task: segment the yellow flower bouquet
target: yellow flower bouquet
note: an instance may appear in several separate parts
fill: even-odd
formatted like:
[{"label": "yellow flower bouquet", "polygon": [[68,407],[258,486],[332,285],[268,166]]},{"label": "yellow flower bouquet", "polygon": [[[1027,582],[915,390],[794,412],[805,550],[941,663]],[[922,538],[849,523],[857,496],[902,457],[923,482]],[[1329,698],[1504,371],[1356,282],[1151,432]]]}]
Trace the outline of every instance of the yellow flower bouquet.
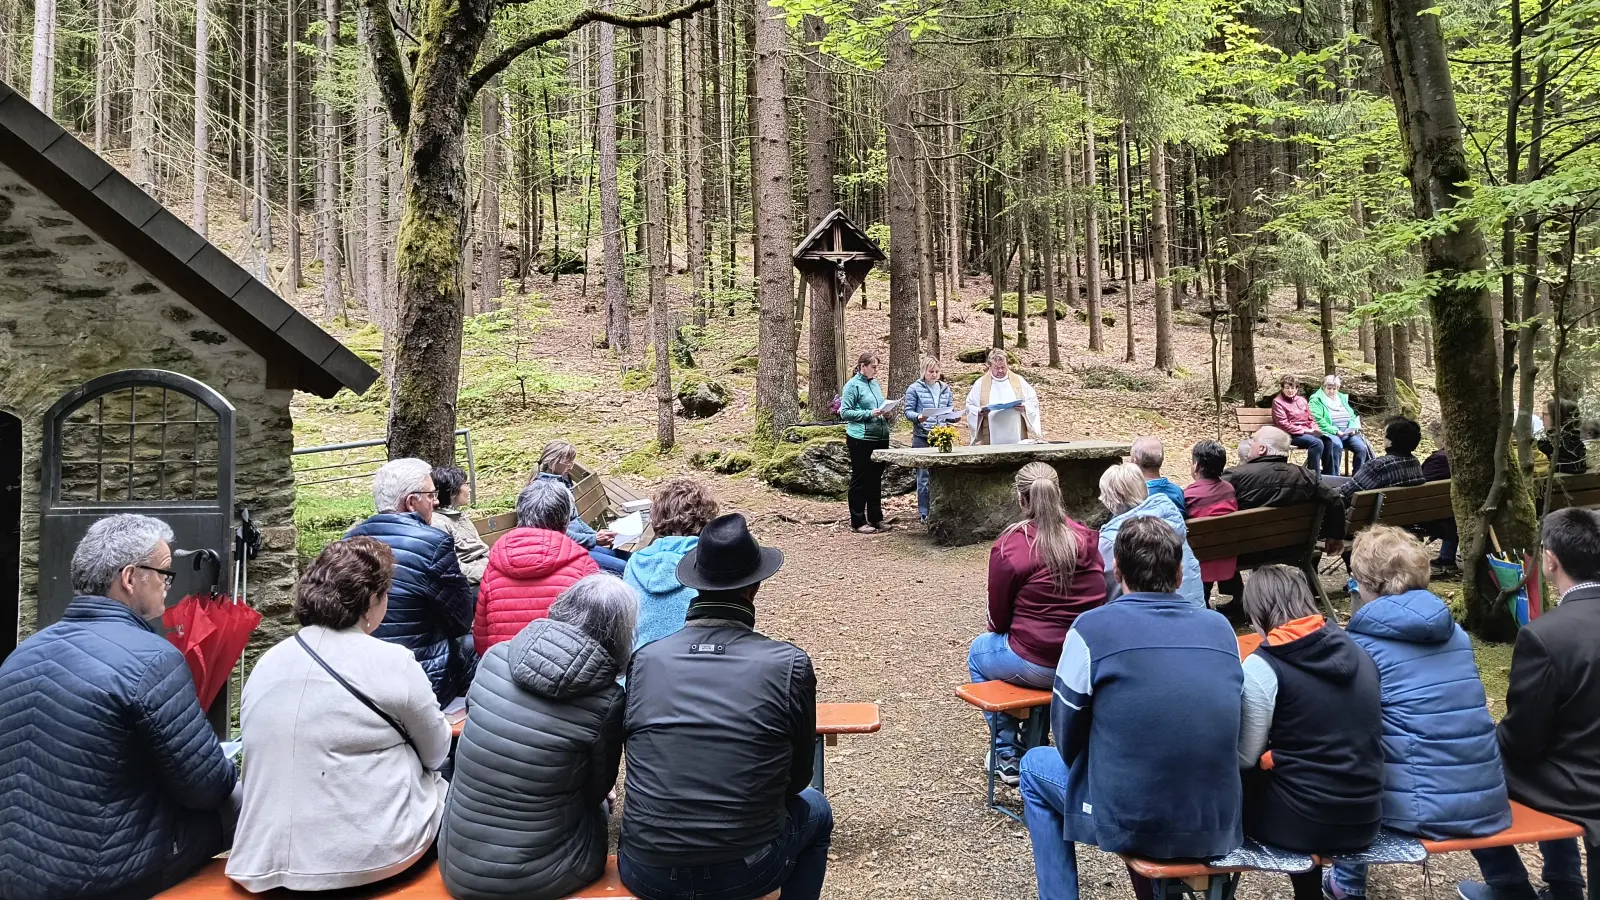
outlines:
[{"label": "yellow flower bouquet", "polygon": [[928,443],[942,453],[949,453],[953,451],[958,434],[954,426],[946,424],[936,426],[928,431]]}]

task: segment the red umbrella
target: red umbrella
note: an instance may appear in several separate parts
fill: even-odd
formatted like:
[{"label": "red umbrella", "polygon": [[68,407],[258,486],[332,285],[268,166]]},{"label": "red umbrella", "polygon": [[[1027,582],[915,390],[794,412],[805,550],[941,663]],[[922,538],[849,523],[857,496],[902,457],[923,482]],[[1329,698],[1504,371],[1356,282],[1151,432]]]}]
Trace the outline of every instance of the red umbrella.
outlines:
[{"label": "red umbrella", "polygon": [[168,640],[181,651],[189,665],[202,709],[207,712],[240,659],[251,634],[261,620],[261,614],[246,603],[237,601],[224,595],[191,594],[165,612],[163,618]]}]

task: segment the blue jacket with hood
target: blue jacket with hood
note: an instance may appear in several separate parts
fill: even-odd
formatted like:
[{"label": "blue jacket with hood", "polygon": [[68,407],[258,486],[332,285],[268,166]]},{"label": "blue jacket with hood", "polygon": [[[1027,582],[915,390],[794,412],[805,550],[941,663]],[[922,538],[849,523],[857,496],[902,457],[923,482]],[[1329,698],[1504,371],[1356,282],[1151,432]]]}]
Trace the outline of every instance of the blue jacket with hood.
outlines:
[{"label": "blue jacket with hood", "polygon": [[1379,598],[1357,609],[1346,629],[1367,653],[1378,667],[1381,685],[1385,765],[1384,826],[1430,839],[1486,836],[1511,826],[1511,816],[1494,724],[1490,716],[1469,639],[1439,598],[1424,589]]},{"label": "blue jacket with hood", "polygon": [[1111,577],[1116,536],[1123,522],[1133,518],[1144,517],[1160,518],[1173,528],[1183,542],[1182,569],[1182,582],[1176,593],[1195,606],[1205,608],[1206,604],[1199,563],[1188,544],[1186,524],[1182,513],[1166,495],[1155,492],[1139,505],[1111,519],[1099,529],[1099,548],[1106,565],[1107,576]]},{"label": "blue jacket with hood", "polygon": [[640,610],[635,648],[675,633],[684,627],[688,605],[697,595],[697,590],[681,585],[675,573],[680,560],[697,545],[699,538],[693,535],[661,537],[631,555],[622,579],[639,594]]}]

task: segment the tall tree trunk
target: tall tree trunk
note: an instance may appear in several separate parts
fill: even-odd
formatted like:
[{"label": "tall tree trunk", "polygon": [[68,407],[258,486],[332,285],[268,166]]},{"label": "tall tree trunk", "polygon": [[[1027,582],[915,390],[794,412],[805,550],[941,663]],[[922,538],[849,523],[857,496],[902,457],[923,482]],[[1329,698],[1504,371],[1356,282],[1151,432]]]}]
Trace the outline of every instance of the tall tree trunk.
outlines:
[{"label": "tall tree trunk", "polygon": [[[745,59],[745,85],[746,147],[751,181],[750,200],[752,224],[761,220],[760,204],[764,196],[755,184],[757,164],[756,160],[760,138],[758,124],[757,97],[759,89],[757,36],[758,20],[766,10],[766,0],[740,0],[740,17],[745,45],[749,51]],[[761,248],[763,230],[758,226],[751,232],[752,261],[752,275],[759,284],[762,278],[762,266],[767,259]]]},{"label": "tall tree trunk", "polygon": [[480,94],[481,104],[483,151],[482,217],[484,256],[480,309],[486,313],[492,310],[496,300],[502,296],[502,220],[500,204],[502,161],[502,121],[497,79],[489,84]]},{"label": "tall tree trunk", "polygon": [[916,154],[912,107],[916,78],[908,28],[901,22],[888,35],[888,52],[884,75],[884,111],[890,238],[890,290],[888,391],[898,397],[918,376],[920,352],[918,334],[919,312],[917,271],[918,235],[916,212]]},{"label": "tall tree trunk", "polygon": [[1122,259],[1126,350],[1124,362],[1132,362],[1136,360],[1135,332],[1133,320],[1133,239],[1131,181],[1129,145],[1126,121],[1119,124],[1118,147],[1119,188],[1122,211],[1121,255]]},{"label": "tall tree trunk", "polygon": [[1172,290],[1169,282],[1169,257],[1168,182],[1165,143],[1158,138],[1150,143],[1149,168],[1151,188],[1152,228],[1152,255],[1154,267],[1155,341],[1154,368],[1170,373],[1174,366],[1172,343]]},{"label": "tall tree trunk", "polygon": [[[111,83],[114,76],[114,64],[116,59],[112,39],[113,28],[112,21],[111,0],[97,0],[96,47],[95,116],[94,148],[97,153],[102,153],[109,148],[111,121]],[[5,56],[8,70],[10,53],[7,45]],[[197,33],[199,28],[199,15],[197,9]],[[5,31],[10,32],[9,19]],[[197,48],[201,42],[197,34]],[[197,85],[197,104],[199,98]]]},{"label": "tall tree trunk", "polygon": [[[1438,277],[1439,288],[1428,299],[1434,327],[1436,391],[1450,450],[1452,499],[1464,549],[1460,557],[1472,570],[1463,583],[1468,628],[1487,640],[1503,640],[1515,633],[1515,626],[1484,563],[1487,527],[1493,526],[1503,546],[1523,548],[1537,545],[1535,514],[1519,468],[1510,464],[1512,363],[1515,346],[1508,346],[1497,370],[1489,306],[1484,289],[1459,285],[1458,276],[1486,270],[1487,243],[1473,221],[1467,220],[1459,227],[1422,240],[1424,272]],[[1461,122],[1454,99],[1449,62],[1438,16],[1425,11],[1425,0],[1374,0],[1375,29],[1383,54],[1405,152],[1404,169],[1412,184],[1415,216],[1426,221],[1472,197]],[[1507,330],[1505,340],[1515,343],[1516,331]],[[1514,310],[1501,310],[1506,319],[1515,320]]]},{"label": "tall tree trunk", "polygon": [[[383,125],[381,105],[378,98],[369,92],[362,107],[362,116],[365,133],[364,148],[364,201],[362,213],[362,239],[365,255],[365,284],[370,320],[382,329],[389,320],[392,305],[387,284],[387,251],[382,209],[384,190]],[[498,221],[498,206],[491,221],[486,212],[485,222]],[[488,257],[498,263],[498,253]],[[498,270],[492,283],[498,285]],[[486,259],[485,268],[487,273],[489,264]]]},{"label": "tall tree trunk", "polygon": [[918,248],[919,305],[921,312],[922,336],[927,339],[928,355],[935,359],[941,356],[941,341],[933,245],[933,223],[928,199],[929,181],[927,176],[930,163],[919,148],[916,160],[916,185],[915,189]]},{"label": "tall tree trunk", "polygon": [[[808,144],[805,159],[807,182],[807,227],[813,227],[829,214],[837,204],[834,185],[837,130],[832,112],[833,98],[832,80],[817,45],[826,37],[827,26],[819,16],[805,16],[804,21],[806,103],[805,108],[805,132]],[[835,278],[829,274],[807,277],[810,321],[808,349],[808,416],[819,421],[831,418],[831,398],[840,387],[836,382],[840,361],[836,352],[836,316],[842,318],[845,311],[835,295]]]},{"label": "tall tree trunk", "polygon": [[960,189],[959,133],[956,124],[954,90],[947,92],[946,127],[946,205],[947,227],[947,264],[949,269],[950,291],[942,323],[948,327],[948,304],[953,301],[953,292],[964,286],[964,275],[961,264],[961,246],[962,193]]},{"label": "tall tree trunk", "polygon": [[646,253],[654,353],[658,422],[657,440],[659,453],[670,450],[675,441],[671,368],[671,312],[666,290],[666,235],[669,214],[666,208],[665,87],[666,36],[652,29],[642,35],[642,71],[643,77],[641,115],[645,140],[643,160],[645,189]]},{"label": "tall tree trunk", "polygon": [[270,140],[267,107],[268,72],[266,43],[267,11],[264,7],[256,11],[255,24],[254,77],[253,82],[255,105],[256,138],[254,145],[252,177],[255,230],[259,255],[258,277],[265,281],[267,277],[268,257],[273,245],[271,226],[271,214],[267,195],[269,179],[267,154]]},{"label": "tall tree trunk", "polygon": [[1092,74],[1087,60],[1083,66],[1085,107],[1092,112],[1085,117],[1083,128],[1083,160],[1085,208],[1085,224],[1084,239],[1086,251],[1085,267],[1089,337],[1089,350],[1104,351],[1104,343],[1101,316],[1101,267],[1098,210],[1099,205],[1095,140],[1092,118],[1093,103]]},{"label": "tall tree trunk", "polygon": [[1415,386],[1413,375],[1411,355],[1411,334],[1409,324],[1402,322],[1391,325],[1392,337],[1392,349],[1394,373],[1397,382],[1403,383],[1414,392]]},{"label": "tall tree trunk", "polygon": [[[57,9],[56,0],[36,0],[32,48],[32,61],[30,87],[30,102],[48,115],[54,116],[52,85],[54,73],[54,58],[53,54]],[[141,4],[140,11],[145,11],[145,7]],[[147,32],[145,42],[150,40]]]},{"label": "tall tree trunk", "polygon": [[1254,399],[1258,386],[1255,367],[1254,334],[1256,311],[1254,301],[1253,266],[1246,243],[1252,231],[1250,211],[1253,141],[1236,136],[1229,144],[1224,159],[1224,190],[1226,233],[1229,246],[1225,277],[1230,316],[1231,360],[1228,396],[1247,402]]},{"label": "tall tree trunk", "polygon": [[[209,0],[195,0],[195,34],[193,80],[194,94],[193,134],[192,207],[191,223],[195,231],[204,238],[208,233],[208,207],[207,203],[210,147],[209,138]],[[97,144],[101,143],[102,128],[97,110]],[[102,10],[105,0],[101,0]]]},{"label": "tall tree trunk", "polygon": [[[325,95],[319,95],[317,106],[318,130],[318,177],[316,202],[323,285],[323,320],[329,321],[342,311],[343,303],[340,270],[342,237],[338,216],[338,132],[336,114],[330,99]],[[323,28],[319,58],[320,78],[331,79],[335,77],[335,57],[339,19],[339,0],[322,0]]]},{"label": "tall tree trunk", "polygon": [[[133,26],[134,44],[131,145],[133,160],[132,169],[133,181],[147,193],[155,194],[155,151],[154,144],[157,124],[155,101],[156,60],[155,35],[157,12],[155,0],[136,0]],[[49,110],[47,96],[40,108]],[[54,2],[49,0],[53,12]]]},{"label": "tall tree trunk", "polygon": [[1029,344],[1028,325],[1027,321],[1029,285],[1028,280],[1030,268],[1029,219],[1024,211],[1025,206],[1019,203],[1013,213],[1012,217],[1018,240],[1017,257],[1018,261],[1017,296],[1017,319],[1015,345],[1018,349],[1027,349]]},{"label": "tall tree trunk", "polygon": [[754,127],[756,151],[752,157],[758,265],[757,301],[760,311],[758,365],[756,393],[758,437],[775,441],[797,417],[795,338],[793,322],[793,279],[789,248],[792,237],[791,195],[784,61],[787,44],[787,31],[783,11],[761,3],[754,11]]},{"label": "tall tree trunk", "polygon": [[1375,374],[1378,401],[1384,410],[1391,411],[1398,409],[1398,402],[1393,361],[1393,327],[1387,324],[1375,323]]},{"label": "tall tree trunk", "polygon": [[[608,23],[600,23],[595,30],[599,48],[597,68],[597,128],[598,132],[606,331],[608,345],[620,358],[630,351],[629,310],[625,266],[624,238],[618,182],[619,154],[618,142],[616,62],[615,58],[616,28]],[[602,8],[610,8],[610,0],[604,0]]]},{"label": "tall tree trunk", "polygon": [[[1063,365],[1060,352],[1057,317],[1058,307],[1056,292],[1056,252],[1055,241],[1057,205],[1053,199],[1054,195],[1051,173],[1052,167],[1048,147],[1041,145],[1039,165],[1041,195],[1049,199],[1040,231],[1040,245],[1044,271],[1043,286],[1045,298],[1045,315],[1048,362],[1049,368],[1060,369]],[[1070,263],[1067,267],[1069,291],[1075,290],[1076,280]]]},{"label": "tall tree trunk", "polygon": [[286,68],[286,219],[289,256],[287,278],[288,291],[292,297],[303,283],[303,266],[300,216],[300,198],[301,180],[299,144],[300,94],[297,42],[300,33],[298,0],[289,0],[286,29],[287,39]]},{"label": "tall tree trunk", "polygon": [[707,317],[707,257],[708,233],[706,209],[705,162],[704,156],[709,146],[705,131],[706,120],[702,90],[704,55],[701,42],[701,28],[698,23],[686,22],[682,24],[684,43],[683,66],[684,104],[687,121],[685,156],[686,165],[685,200],[686,253],[691,286],[690,301],[697,326],[705,326]]}]

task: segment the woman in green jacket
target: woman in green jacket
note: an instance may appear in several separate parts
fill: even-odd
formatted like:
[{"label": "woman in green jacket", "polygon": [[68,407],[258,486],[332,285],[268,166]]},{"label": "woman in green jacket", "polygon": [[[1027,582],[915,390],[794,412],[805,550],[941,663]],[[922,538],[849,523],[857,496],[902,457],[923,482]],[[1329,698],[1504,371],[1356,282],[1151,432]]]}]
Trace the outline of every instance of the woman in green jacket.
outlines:
[{"label": "woman in green jacket", "polygon": [[846,439],[851,465],[848,499],[852,531],[868,535],[885,529],[881,504],[883,464],[872,461],[872,451],[889,447],[889,409],[885,407],[884,391],[876,376],[880,362],[877,353],[869,351],[860,354],[854,373],[842,390],[840,412],[847,424]]},{"label": "woman in green jacket", "polygon": [[1325,453],[1322,459],[1322,475],[1340,475],[1342,454],[1346,449],[1353,454],[1351,469],[1352,476],[1372,459],[1372,451],[1361,433],[1361,420],[1350,404],[1348,394],[1340,391],[1341,379],[1337,374],[1330,374],[1325,377],[1323,389],[1309,397],[1309,408],[1313,418],[1322,434],[1331,437],[1331,452]]}]

